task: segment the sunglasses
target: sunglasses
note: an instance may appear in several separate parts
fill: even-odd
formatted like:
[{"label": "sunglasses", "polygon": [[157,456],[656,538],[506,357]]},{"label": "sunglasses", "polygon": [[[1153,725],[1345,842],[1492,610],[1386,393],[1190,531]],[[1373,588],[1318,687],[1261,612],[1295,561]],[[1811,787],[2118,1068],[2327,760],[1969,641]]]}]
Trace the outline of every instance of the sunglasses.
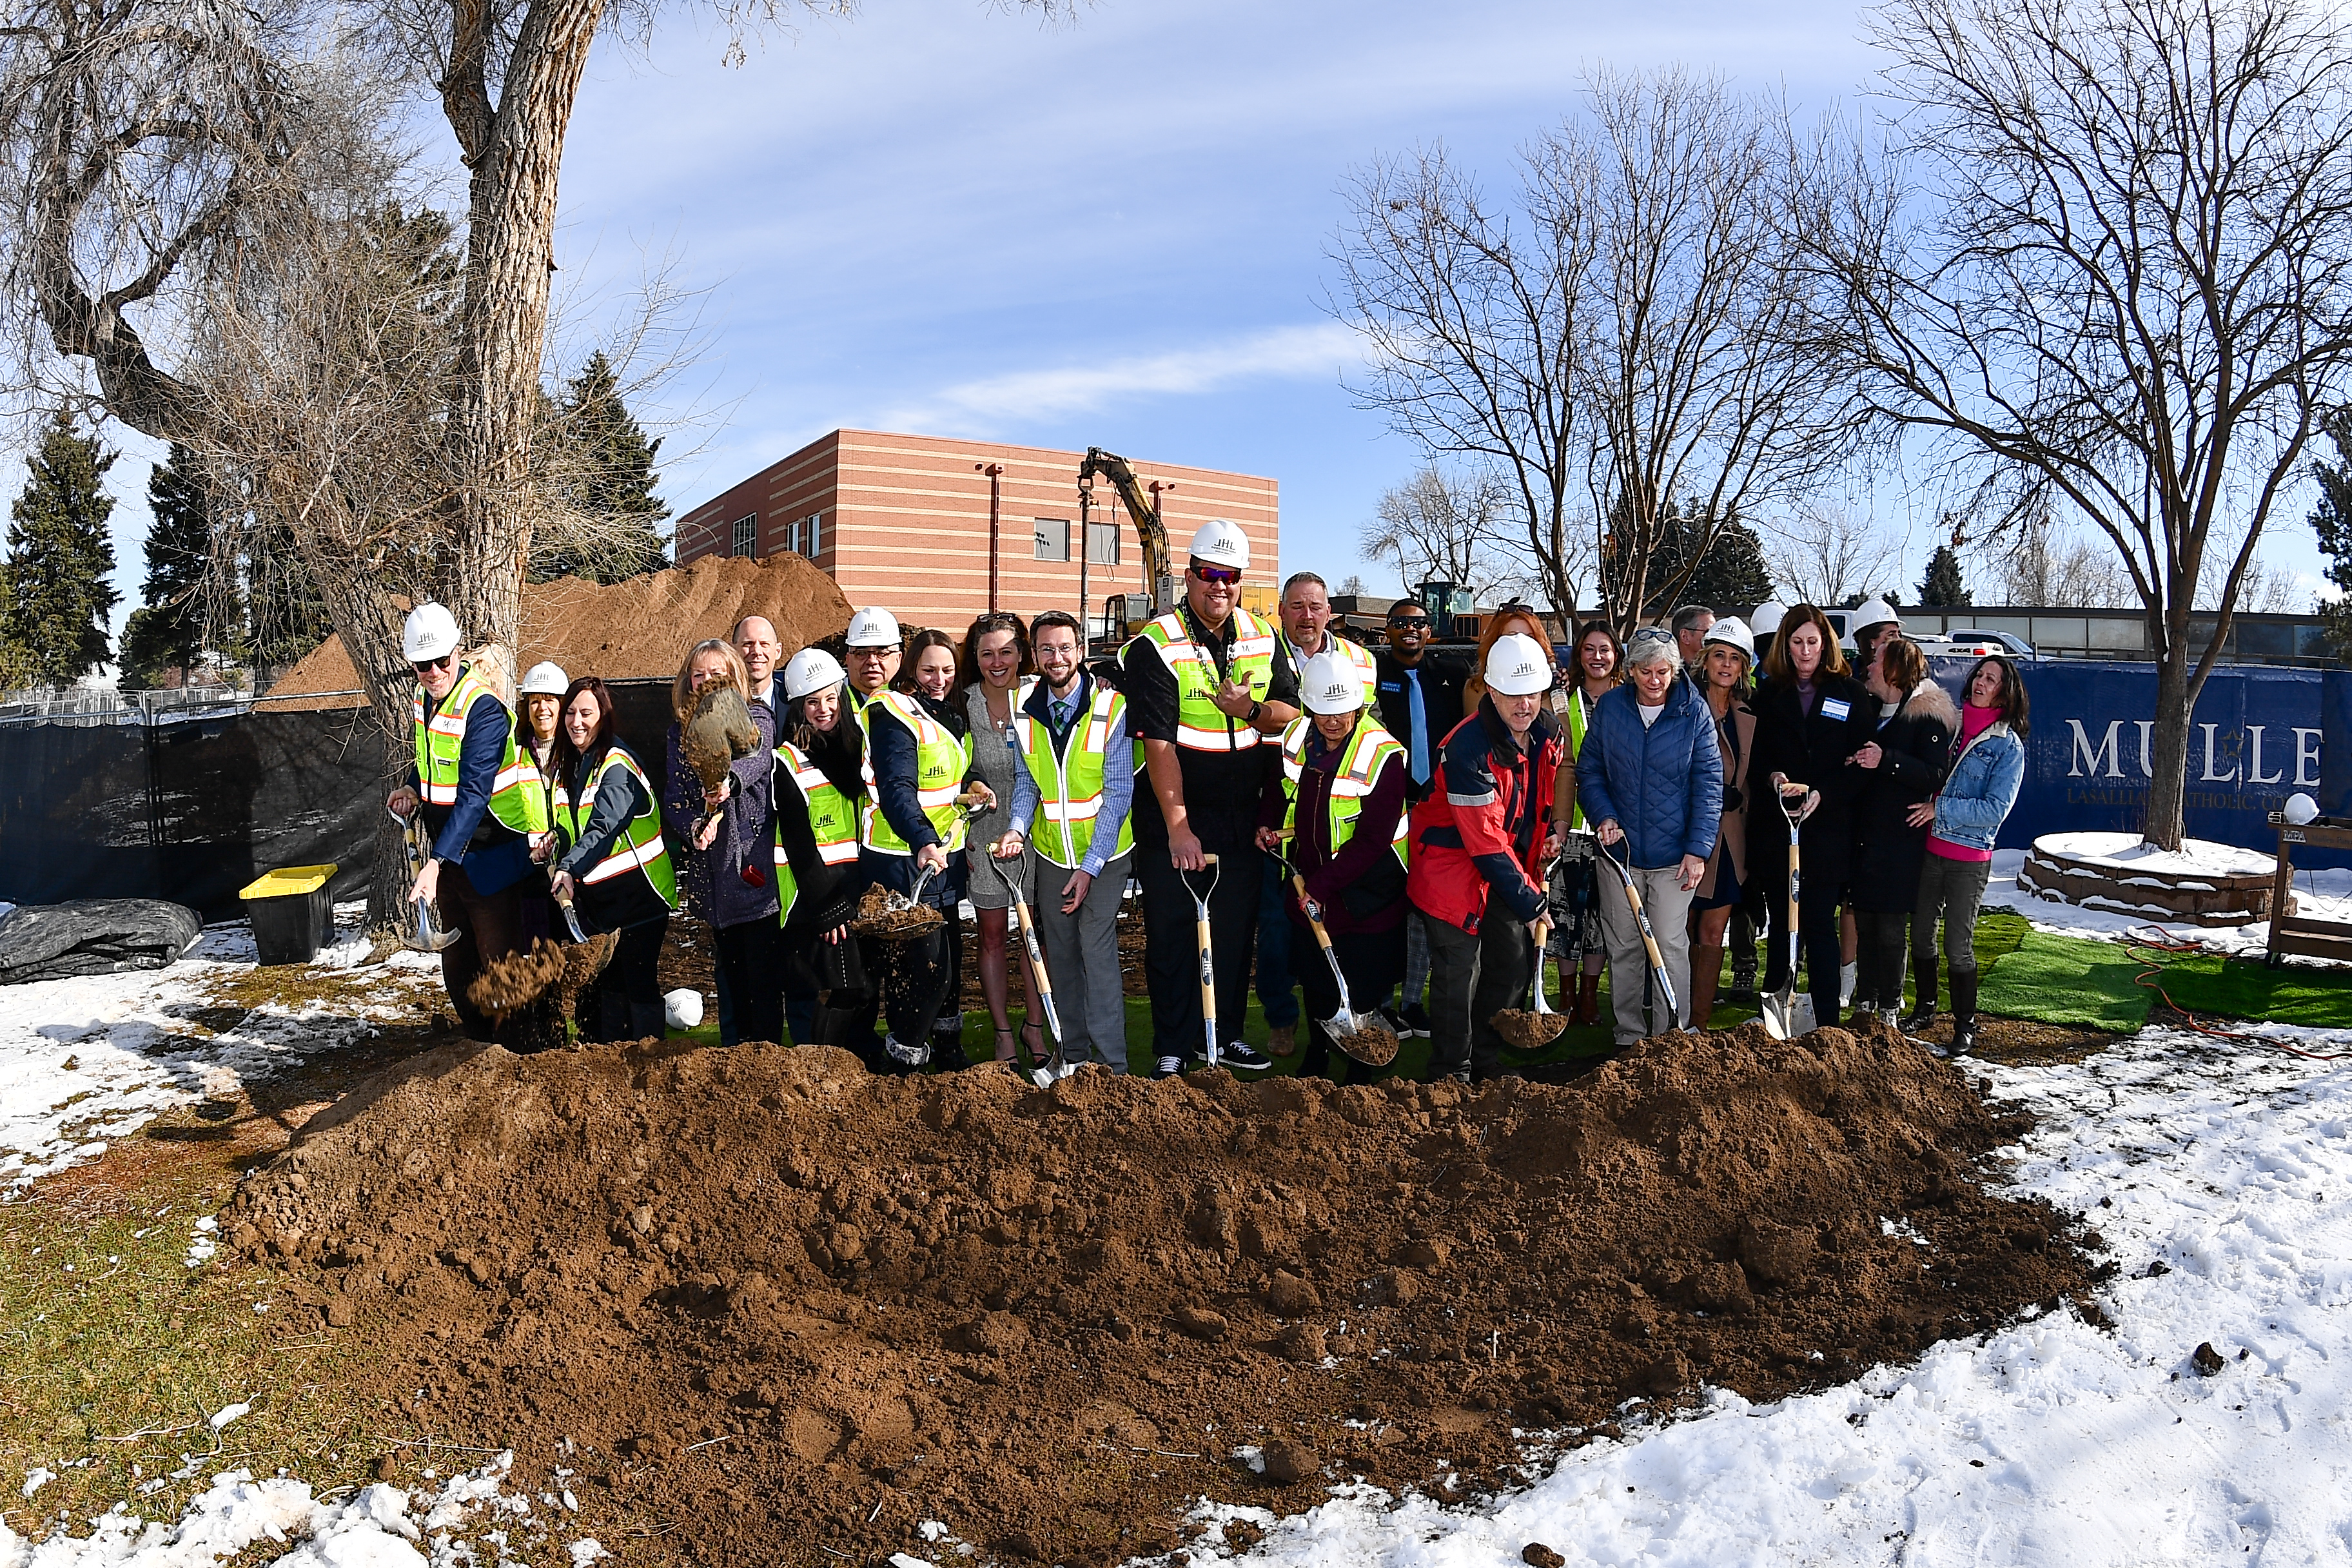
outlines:
[{"label": "sunglasses", "polygon": [[1654,643],[1664,643],[1675,640],[1673,633],[1665,628],[1656,627],[1646,627],[1638,630],[1629,638],[1628,646]]},{"label": "sunglasses", "polygon": [[1426,626],[1432,623],[1430,617],[1424,615],[1412,615],[1410,616],[1391,616],[1387,620],[1387,625],[1391,627]]},{"label": "sunglasses", "polygon": [[1244,575],[1240,569],[1219,567],[1195,563],[1189,569],[1192,574],[1204,583],[1223,585],[1236,584]]},{"label": "sunglasses", "polygon": [[418,676],[422,676],[431,671],[446,668],[451,664],[455,658],[454,653],[437,659],[423,661],[411,661],[414,672]]}]

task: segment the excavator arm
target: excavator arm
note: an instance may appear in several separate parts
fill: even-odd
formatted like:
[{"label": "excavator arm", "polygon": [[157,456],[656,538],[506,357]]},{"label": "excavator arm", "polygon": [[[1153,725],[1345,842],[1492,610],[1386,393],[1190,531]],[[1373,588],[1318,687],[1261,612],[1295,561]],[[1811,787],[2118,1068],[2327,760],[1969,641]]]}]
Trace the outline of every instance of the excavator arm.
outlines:
[{"label": "excavator arm", "polygon": [[1081,489],[1088,489],[1097,476],[1109,480],[1135,523],[1142,547],[1145,581],[1149,584],[1153,613],[1163,613],[1172,605],[1173,587],[1168,543],[1156,497],[1142,484],[1125,458],[1090,446],[1079,468],[1078,480]]}]

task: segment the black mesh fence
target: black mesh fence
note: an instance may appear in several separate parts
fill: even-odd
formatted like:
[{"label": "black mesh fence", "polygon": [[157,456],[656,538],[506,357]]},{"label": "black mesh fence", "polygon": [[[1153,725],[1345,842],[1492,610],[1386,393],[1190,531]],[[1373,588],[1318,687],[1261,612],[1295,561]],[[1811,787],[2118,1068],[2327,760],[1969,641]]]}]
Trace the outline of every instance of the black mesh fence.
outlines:
[{"label": "black mesh fence", "polygon": [[[362,707],[293,712],[273,708],[148,709],[126,706],[117,711],[13,718],[0,724],[0,899],[24,905],[98,897],[162,897],[194,907],[209,921],[238,916],[240,889],[263,872],[278,867],[334,862],[341,868],[331,889],[337,900],[365,897],[370,889],[376,832],[383,822],[383,737]],[[613,682],[621,734],[659,782],[670,710],[668,681]]]}]

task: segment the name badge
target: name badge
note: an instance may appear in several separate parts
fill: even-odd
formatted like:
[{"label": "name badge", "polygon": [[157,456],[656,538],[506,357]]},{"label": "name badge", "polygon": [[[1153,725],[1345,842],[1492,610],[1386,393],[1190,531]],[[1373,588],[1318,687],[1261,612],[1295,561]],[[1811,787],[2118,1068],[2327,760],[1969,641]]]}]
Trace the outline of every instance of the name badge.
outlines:
[{"label": "name badge", "polygon": [[1824,717],[1838,721],[1844,721],[1849,719],[1852,710],[1849,700],[1837,699],[1824,699],[1821,710]]}]

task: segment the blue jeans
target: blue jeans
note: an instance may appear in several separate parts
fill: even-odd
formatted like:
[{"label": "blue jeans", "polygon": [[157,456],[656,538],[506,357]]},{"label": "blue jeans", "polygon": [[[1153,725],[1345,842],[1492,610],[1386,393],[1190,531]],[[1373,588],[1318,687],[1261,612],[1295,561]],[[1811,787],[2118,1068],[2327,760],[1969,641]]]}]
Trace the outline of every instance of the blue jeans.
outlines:
[{"label": "blue jeans", "polygon": [[1270,856],[1265,858],[1257,931],[1255,984],[1265,1021],[1270,1028],[1295,1027],[1300,1016],[1292,974],[1290,954],[1293,934],[1284,895],[1287,879],[1279,860]]}]

